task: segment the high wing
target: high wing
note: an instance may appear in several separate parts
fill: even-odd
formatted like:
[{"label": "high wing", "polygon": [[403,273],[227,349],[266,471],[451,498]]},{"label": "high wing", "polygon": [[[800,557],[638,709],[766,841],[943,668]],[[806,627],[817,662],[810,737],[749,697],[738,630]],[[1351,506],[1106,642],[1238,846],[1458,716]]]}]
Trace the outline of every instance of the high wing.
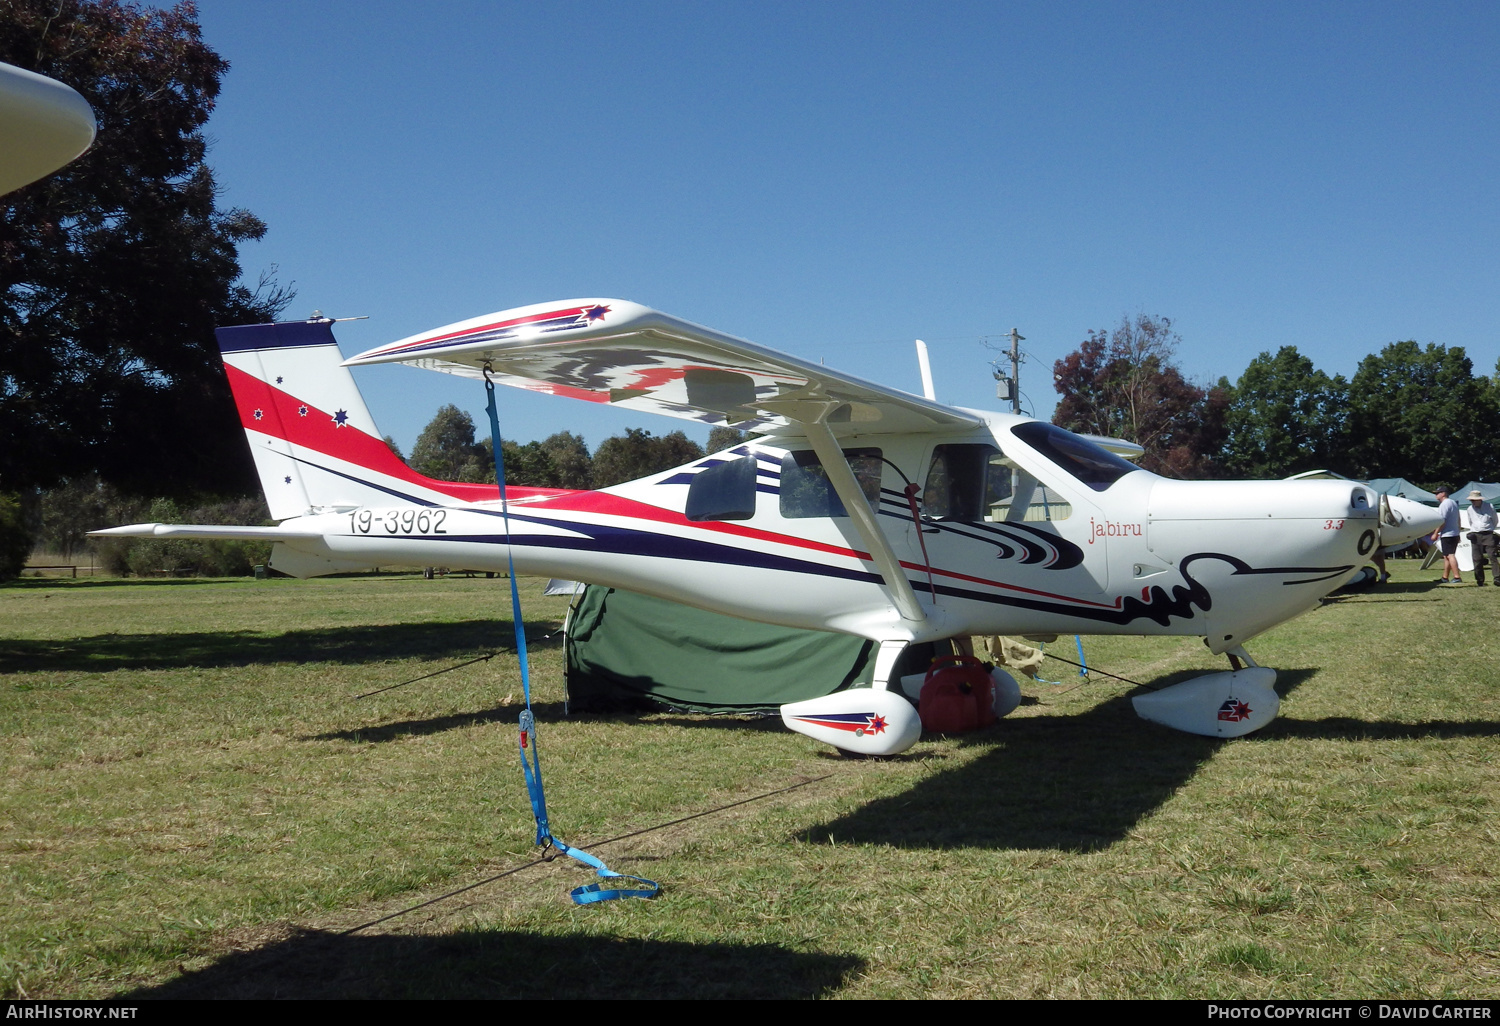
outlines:
[{"label": "high wing", "polygon": [[495,381],[521,388],[702,422],[772,433],[806,419],[805,411],[820,410],[818,418],[837,434],[908,433],[981,427],[984,421],[974,414],[876,384],[623,300],[589,299],[532,305],[462,321],[369,350],[345,361],[345,366],[398,362],[479,379],[488,365]]}]

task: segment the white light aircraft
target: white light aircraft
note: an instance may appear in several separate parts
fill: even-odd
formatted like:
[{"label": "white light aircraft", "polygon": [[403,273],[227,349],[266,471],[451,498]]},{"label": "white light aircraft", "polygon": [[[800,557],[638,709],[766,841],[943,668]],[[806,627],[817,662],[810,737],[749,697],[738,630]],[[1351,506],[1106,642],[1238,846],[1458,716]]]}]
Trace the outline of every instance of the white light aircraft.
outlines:
[{"label": "white light aircraft", "polygon": [[[327,319],[219,329],[220,349],[276,526],[236,528],[148,524],[95,532],[104,535],[269,539],[272,567],[300,578],[396,563],[505,570],[509,546],[520,574],[570,578],[642,592],[757,621],[856,634],[878,643],[874,685],[783,707],[786,725],[850,751],[893,755],[914,743],[921,727],[911,703],[889,684],[900,652],[912,643],[976,635],[1201,635],[1232,667],[1136,699],[1142,717],[1196,733],[1234,737],[1269,723],[1278,709],[1273,670],[1257,666],[1242,646],[1252,637],[1319,604],[1357,571],[1378,540],[1380,499],[1369,487],[1346,481],[1190,482],[1159,478],[1121,457],[1142,451],[1134,443],[1084,438],[1039,420],[954,407],[873,383],[621,300],[589,299],[534,305],[467,320],[342,359]],[[593,492],[509,487],[509,537],[495,486],[443,483],[415,473],[391,453],[370,417],[346,367],[399,362],[541,392],[750,430],[750,440],[667,472]],[[1404,530],[1431,531],[1431,518],[1419,515]]]}]

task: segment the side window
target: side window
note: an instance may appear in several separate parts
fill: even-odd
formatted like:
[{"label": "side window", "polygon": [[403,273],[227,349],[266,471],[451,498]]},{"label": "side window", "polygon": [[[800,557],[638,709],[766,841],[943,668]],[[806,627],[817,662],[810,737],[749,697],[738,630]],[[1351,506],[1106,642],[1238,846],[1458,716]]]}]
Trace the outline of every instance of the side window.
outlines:
[{"label": "side window", "polygon": [[[783,517],[791,519],[822,517],[842,517],[848,515],[816,454],[812,450],[789,451],[782,460],[780,488],[780,512]],[[871,508],[878,508],[882,470],[882,451],[876,448],[842,450]]]},{"label": "side window", "polygon": [[996,506],[1009,498],[1011,491],[1011,470],[1002,453],[991,444],[941,444],[935,448],[922,496],[924,511],[932,519],[974,523],[996,519]]},{"label": "side window", "polygon": [[753,517],[755,511],[757,462],[754,456],[748,456],[703,470],[694,476],[689,486],[685,515],[691,521],[747,520]]},{"label": "side window", "polygon": [[996,508],[994,519],[1015,522],[1037,522],[1065,520],[1071,515],[1072,507],[1070,503],[1027,472],[1017,469],[1015,473],[1015,492],[1009,499]]}]

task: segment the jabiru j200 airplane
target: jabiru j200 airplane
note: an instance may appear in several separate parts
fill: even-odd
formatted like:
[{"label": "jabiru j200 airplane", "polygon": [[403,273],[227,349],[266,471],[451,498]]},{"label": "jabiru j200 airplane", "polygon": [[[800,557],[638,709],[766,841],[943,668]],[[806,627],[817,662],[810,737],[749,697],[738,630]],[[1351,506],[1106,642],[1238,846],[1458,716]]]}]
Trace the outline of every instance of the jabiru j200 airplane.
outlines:
[{"label": "jabiru j200 airplane", "polygon": [[[1083,437],[1037,419],[954,407],[864,380],[622,300],[588,299],[533,305],[458,322],[343,359],[327,319],[221,328],[218,343],[276,527],[233,527],[143,524],[96,532],[109,535],[264,539],[274,542],[270,566],[299,578],[399,563],[504,571],[510,554],[520,574],[562,577],[637,591],[756,621],[859,635],[878,643],[873,685],[783,707],[786,725],[850,751],[891,755],[914,744],[921,727],[912,703],[890,684],[899,654],[913,643],[980,635],[1200,635],[1231,667],[1136,699],[1142,717],[1196,733],[1233,737],[1264,726],[1278,711],[1274,670],[1256,665],[1243,646],[1256,635],[1310,609],[1351,577],[1378,543],[1393,545],[1433,529],[1426,507],[1393,509],[1366,485],[1341,480],[1199,482],[1165,479],[1133,465],[1134,443]],[[665,472],[600,490],[508,488],[508,534],[497,486],[435,481],[412,471],[385,446],[347,368],[396,362],[590,402],[748,430],[750,440]]]}]

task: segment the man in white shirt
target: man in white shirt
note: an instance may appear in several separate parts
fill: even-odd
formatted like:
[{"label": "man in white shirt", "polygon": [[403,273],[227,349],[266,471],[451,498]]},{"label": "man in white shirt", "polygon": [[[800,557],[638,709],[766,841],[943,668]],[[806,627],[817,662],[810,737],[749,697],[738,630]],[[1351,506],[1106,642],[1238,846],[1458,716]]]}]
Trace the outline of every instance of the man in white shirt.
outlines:
[{"label": "man in white shirt", "polygon": [[1468,494],[1469,506],[1463,511],[1464,525],[1468,529],[1477,586],[1485,586],[1485,561],[1488,560],[1496,585],[1500,587],[1500,562],[1497,558],[1497,514],[1493,505],[1488,502],[1479,490],[1475,489]]}]

